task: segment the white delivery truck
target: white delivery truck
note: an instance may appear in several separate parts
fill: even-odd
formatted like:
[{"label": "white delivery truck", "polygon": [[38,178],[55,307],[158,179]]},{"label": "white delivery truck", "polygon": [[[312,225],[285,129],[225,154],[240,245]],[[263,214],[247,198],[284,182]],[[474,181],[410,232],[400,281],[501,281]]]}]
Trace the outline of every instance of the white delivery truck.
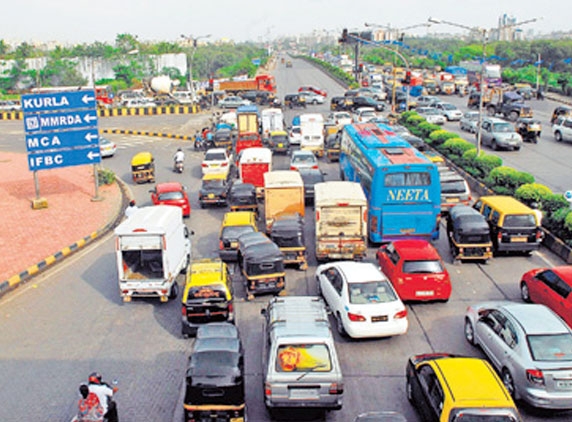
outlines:
[{"label": "white delivery truck", "polygon": [[129,302],[134,297],[159,297],[162,303],[177,297],[178,291],[177,276],[182,272],[186,271],[191,259],[191,243],[188,230],[183,221],[182,210],[179,206],[159,205],[139,209],[115,229],[115,245],[120,295],[124,302]]},{"label": "white delivery truck", "polygon": [[263,139],[269,138],[271,132],[284,130],[284,116],[282,110],[277,108],[271,108],[267,109],[263,109],[261,113],[262,127],[262,131]]},{"label": "white delivery truck", "polygon": [[300,115],[300,126],[301,134],[300,149],[305,150],[309,150],[315,153],[318,157],[322,157],[324,153],[324,119],[321,113],[308,113]]},{"label": "white delivery truck", "polygon": [[315,253],[318,261],[329,259],[361,259],[366,256],[367,244],[367,200],[360,183],[346,181],[330,181],[316,184],[314,204],[315,210]]}]

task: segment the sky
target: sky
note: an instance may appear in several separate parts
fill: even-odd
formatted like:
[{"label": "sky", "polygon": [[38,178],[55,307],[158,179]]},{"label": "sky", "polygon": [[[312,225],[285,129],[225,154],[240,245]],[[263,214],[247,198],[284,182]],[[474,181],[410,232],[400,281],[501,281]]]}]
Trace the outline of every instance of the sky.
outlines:
[{"label": "sky", "polygon": [[[521,26],[524,32],[545,33],[571,30],[572,2],[557,0],[406,0],[391,1],[375,0],[159,0],[17,0],[3,6],[0,30],[0,38],[8,42],[47,42],[54,41],[73,44],[101,42],[113,43],[117,35],[126,33],[137,36],[140,41],[177,41],[183,35],[195,37],[210,35],[210,40],[223,39],[265,41],[288,35],[309,34],[316,30],[339,34],[342,29],[361,30],[366,22],[402,28],[427,22],[429,17],[472,27],[492,28],[498,26],[498,18],[504,14],[516,17],[518,22],[536,18],[543,18],[537,22]],[[424,28],[411,29],[407,34],[422,35],[433,33],[462,33],[463,29],[442,24]]]}]

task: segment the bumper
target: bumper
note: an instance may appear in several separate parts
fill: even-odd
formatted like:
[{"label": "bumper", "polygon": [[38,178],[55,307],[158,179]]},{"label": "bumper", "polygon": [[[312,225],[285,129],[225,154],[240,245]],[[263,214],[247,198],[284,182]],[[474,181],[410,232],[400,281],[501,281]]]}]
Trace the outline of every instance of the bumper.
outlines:
[{"label": "bumper", "polygon": [[374,323],[352,322],[344,326],[348,335],[353,338],[365,338],[388,337],[405,334],[408,328],[408,322],[405,318],[395,322],[382,322]]},{"label": "bumper", "polygon": [[219,257],[224,261],[237,261],[238,257],[238,250],[232,249],[223,249],[219,250]]},{"label": "bumper", "polygon": [[546,391],[538,389],[528,389],[523,392],[522,399],[524,400],[533,406],[538,408],[549,409],[559,409],[563,410],[568,409],[572,409],[572,391],[557,393],[547,393]]},{"label": "bumper", "polygon": [[540,243],[535,242],[533,243],[499,243],[496,249],[499,251],[505,251],[509,252],[514,251],[519,251],[526,252],[539,250],[540,246]]}]

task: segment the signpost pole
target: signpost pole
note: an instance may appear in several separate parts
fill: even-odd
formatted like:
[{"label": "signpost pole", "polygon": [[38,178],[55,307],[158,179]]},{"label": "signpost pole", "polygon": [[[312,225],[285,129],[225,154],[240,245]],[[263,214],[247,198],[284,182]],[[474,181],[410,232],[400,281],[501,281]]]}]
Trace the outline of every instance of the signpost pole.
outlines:
[{"label": "signpost pole", "polygon": [[94,163],[93,167],[94,175],[94,180],[95,194],[93,198],[92,197],[92,201],[99,201],[103,200],[103,198],[99,196],[99,186],[98,169],[98,165]]},{"label": "signpost pole", "polygon": [[37,174],[37,171],[34,171],[33,174],[35,190],[36,198],[34,199],[39,200],[40,198],[40,191],[39,182]]}]

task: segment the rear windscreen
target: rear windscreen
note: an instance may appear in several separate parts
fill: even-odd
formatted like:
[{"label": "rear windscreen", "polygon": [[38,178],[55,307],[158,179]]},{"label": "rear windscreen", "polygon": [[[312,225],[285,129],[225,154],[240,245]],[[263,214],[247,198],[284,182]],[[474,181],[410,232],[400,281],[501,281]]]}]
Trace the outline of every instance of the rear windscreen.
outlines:
[{"label": "rear windscreen", "polygon": [[508,228],[515,227],[513,228],[520,227],[529,227],[531,228],[536,227],[536,221],[534,215],[530,214],[525,214],[521,215],[506,215],[504,219],[503,227]]},{"label": "rear windscreen", "polygon": [[162,193],[158,195],[158,199],[161,201],[174,200],[183,199],[183,193],[179,191],[175,191],[171,192],[168,192]]},{"label": "rear windscreen", "polygon": [[403,265],[403,272],[408,274],[431,273],[439,273],[443,272],[443,267],[440,261],[436,260],[428,260],[426,261],[405,261]]},{"label": "rear windscreen", "polygon": [[330,372],[332,369],[332,362],[328,346],[325,344],[295,344],[293,345],[282,345],[278,347],[276,359],[276,372]]},{"label": "rear windscreen", "polygon": [[475,234],[473,235],[463,235],[459,236],[459,243],[474,244],[486,244],[491,242],[491,239],[489,234]]},{"label": "rear windscreen", "polygon": [[188,296],[188,301],[197,301],[201,302],[206,301],[213,302],[222,301],[226,299],[226,295],[224,287],[219,285],[210,285],[206,286],[194,287],[189,289]]},{"label": "rear windscreen", "polygon": [[455,180],[453,181],[441,181],[441,190],[443,194],[462,194],[467,192],[467,188],[464,181],[462,180]]}]

